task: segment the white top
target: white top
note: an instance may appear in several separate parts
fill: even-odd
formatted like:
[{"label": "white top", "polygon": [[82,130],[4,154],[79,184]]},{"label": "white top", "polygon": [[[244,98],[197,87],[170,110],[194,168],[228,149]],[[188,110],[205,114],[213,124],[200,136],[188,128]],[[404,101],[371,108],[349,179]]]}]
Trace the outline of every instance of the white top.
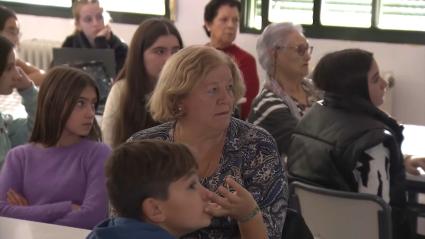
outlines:
[{"label": "white top", "polygon": [[110,91],[106,102],[101,124],[101,129],[104,143],[112,147],[113,139],[113,130],[116,120],[118,116],[118,110],[120,106],[120,102],[122,93],[123,93],[125,84],[125,80],[121,80],[114,83]]},{"label": "white top", "polygon": [[37,222],[17,219],[2,217],[0,217],[0,238],[17,239],[78,239],[84,239],[90,232],[90,230],[69,227]]}]

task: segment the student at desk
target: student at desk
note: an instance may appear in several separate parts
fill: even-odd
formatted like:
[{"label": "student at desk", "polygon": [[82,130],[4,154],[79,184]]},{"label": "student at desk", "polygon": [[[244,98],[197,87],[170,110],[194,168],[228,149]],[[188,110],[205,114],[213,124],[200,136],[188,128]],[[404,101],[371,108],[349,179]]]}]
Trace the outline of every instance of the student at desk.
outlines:
[{"label": "student at desk", "polygon": [[96,83],[89,75],[79,70],[68,67],[57,67],[48,72],[45,80],[40,89],[36,119],[30,139],[30,143],[16,147],[9,151],[0,175],[0,216],[10,217],[68,226],[90,229],[99,222],[107,217],[108,205],[105,185],[104,168],[104,163],[110,152],[110,148],[106,145],[99,142],[101,138],[99,127],[95,119],[95,112],[99,95]]},{"label": "student at desk", "polygon": [[105,19],[103,9],[100,5],[100,1],[96,0],[81,0],[77,1],[74,1],[72,9],[76,28],[74,33],[66,38],[61,47],[80,48],[114,49],[115,54],[116,72],[120,71],[124,64],[128,49],[127,45],[120,40],[117,36],[112,33],[109,23],[105,24]]},{"label": "student at desk", "polygon": [[290,175],[297,180],[336,190],[367,193],[377,195],[392,206],[393,231],[393,238],[406,238],[410,224],[407,219],[405,176],[405,169],[400,145],[403,140],[402,127],[393,119],[377,107],[382,104],[387,84],[380,75],[378,66],[371,52],[358,49],[347,49],[326,54],[318,63],[313,74],[313,80],[316,86],[325,92],[323,102],[314,104],[310,111],[301,119],[293,134],[288,152],[288,170]]}]

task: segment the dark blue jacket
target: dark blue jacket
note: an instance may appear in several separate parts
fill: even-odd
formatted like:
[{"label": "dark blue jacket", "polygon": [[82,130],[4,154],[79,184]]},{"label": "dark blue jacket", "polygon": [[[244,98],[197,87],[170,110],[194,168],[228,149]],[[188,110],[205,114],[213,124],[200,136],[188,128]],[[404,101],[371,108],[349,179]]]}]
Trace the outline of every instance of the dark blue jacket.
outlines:
[{"label": "dark blue jacket", "polygon": [[108,219],[102,222],[95,227],[92,232],[88,235],[86,239],[139,239],[144,238],[167,239],[175,239],[175,237],[157,225],[145,223],[140,221],[128,218],[117,217],[117,218]]}]

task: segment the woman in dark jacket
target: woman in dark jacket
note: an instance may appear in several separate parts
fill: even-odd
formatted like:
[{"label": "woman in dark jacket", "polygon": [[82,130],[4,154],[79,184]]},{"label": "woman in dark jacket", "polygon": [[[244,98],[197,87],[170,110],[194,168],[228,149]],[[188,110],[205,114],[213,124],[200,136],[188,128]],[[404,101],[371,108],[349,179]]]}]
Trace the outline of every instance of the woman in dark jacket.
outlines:
[{"label": "woman in dark jacket", "polygon": [[311,110],[301,120],[292,137],[288,153],[288,171],[295,179],[332,189],[375,194],[381,197],[392,206],[394,233],[394,238],[401,238],[407,235],[405,215],[405,174],[402,155],[400,147],[403,139],[401,126],[377,107],[382,104],[387,84],[380,75],[378,66],[371,53],[360,49],[347,49],[325,55],[318,63],[313,75],[313,80],[317,87],[325,92],[323,101],[314,105]]},{"label": "woman in dark jacket", "polygon": [[66,38],[61,47],[80,48],[91,48],[110,49],[114,49],[116,68],[116,74],[122,68],[127,54],[128,49],[127,45],[120,40],[117,36],[112,33],[109,24],[105,24],[104,14],[105,14],[98,0],[81,0],[77,1],[74,1],[72,9],[75,22],[76,29],[74,33]]}]

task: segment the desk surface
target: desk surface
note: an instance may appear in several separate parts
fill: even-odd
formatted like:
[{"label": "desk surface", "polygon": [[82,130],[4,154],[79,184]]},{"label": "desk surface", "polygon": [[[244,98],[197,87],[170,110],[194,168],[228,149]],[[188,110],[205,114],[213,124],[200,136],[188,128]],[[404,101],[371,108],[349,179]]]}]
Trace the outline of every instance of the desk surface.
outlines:
[{"label": "desk surface", "polygon": [[90,230],[69,227],[50,224],[10,218],[0,217],[0,238],[9,239],[84,239],[90,232]]},{"label": "desk surface", "polygon": [[425,138],[425,126],[421,125],[414,125],[406,124],[405,123],[403,132],[404,140],[402,144],[402,150],[403,154],[406,154],[425,157],[425,144],[423,139]]}]

